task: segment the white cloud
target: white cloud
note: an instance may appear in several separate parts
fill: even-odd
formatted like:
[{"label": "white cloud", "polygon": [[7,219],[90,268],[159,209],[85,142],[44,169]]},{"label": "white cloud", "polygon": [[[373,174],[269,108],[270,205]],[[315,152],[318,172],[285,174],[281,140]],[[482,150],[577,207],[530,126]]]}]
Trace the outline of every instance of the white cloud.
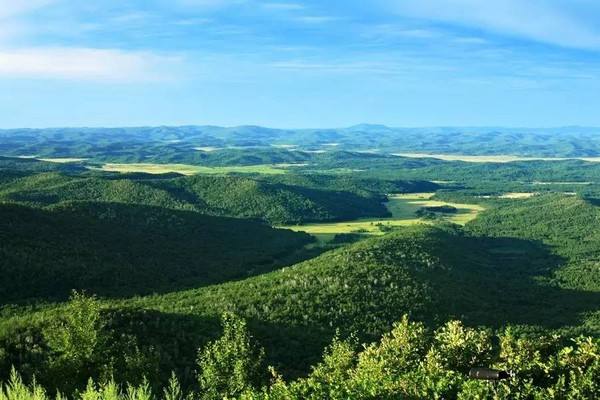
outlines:
[{"label": "white cloud", "polygon": [[272,68],[278,70],[314,73],[339,74],[357,74],[378,75],[409,76],[413,71],[426,72],[436,72],[447,71],[448,67],[441,65],[434,66],[423,64],[419,61],[412,59],[397,59],[395,60],[363,61],[354,61],[350,60],[337,62],[293,60],[273,62],[267,65]]},{"label": "white cloud", "polygon": [[341,18],[329,16],[300,16],[302,17],[298,17],[294,18],[294,20],[300,22],[310,24],[318,24],[327,23],[337,21]]},{"label": "white cloud", "polygon": [[[181,5],[186,7],[201,8],[209,9],[214,8],[220,8],[238,5],[243,4],[247,2],[247,0],[175,0],[175,2]],[[174,0],[170,0],[171,2]]]},{"label": "white cloud", "polygon": [[0,50],[0,77],[9,78],[48,79],[98,81],[127,82],[135,82],[173,79],[174,75],[173,70],[181,61],[176,57],[165,57],[146,52],[133,52],[111,49],[77,48],[57,47],[55,48],[31,48],[11,50]]},{"label": "white cloud", "polygon": [[368,26],[363,34],[364,37],[371,38],[382,38],[399,39],[404,38],[427,39],[435,38],[443,35],[436,30],[419,28],[404,28],[394,24],[379,24],[372,26]]},{"label": "white cloud", "polygon": [[600,27],[597,23],[598,4],[590,0],[569,1],[561,0],[396,0],[392,2],[392,9],[402,15],[415,18],[421,18],[467,26],[507,35],[521,37],[537,41],[566,47],[588,49],[600,49]]},{"label": "white cloud", "polygon": [[265,3],[261,6],[267,9],[289,11],[302,10],[305,8],[302,4],[296,3]]},{"label": "white cloud", "polygon": [[43,7],[52,3],[56,2],[56,0],[0,0],[0,19],[11,17],[29,12],[41,7]]},{"label": "white cloud", "polygon": [[56,0],[0,0],[0,43],[4,43],[23,35],[29,31],[29,27],[19,19],[22,15],[56,2]]}]

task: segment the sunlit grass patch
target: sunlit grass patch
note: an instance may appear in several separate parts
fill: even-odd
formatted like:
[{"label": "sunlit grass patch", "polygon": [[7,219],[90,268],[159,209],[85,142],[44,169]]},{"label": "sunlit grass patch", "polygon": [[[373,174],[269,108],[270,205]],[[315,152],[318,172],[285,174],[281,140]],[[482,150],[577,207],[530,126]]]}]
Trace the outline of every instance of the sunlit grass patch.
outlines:
[{"label": "sunlit grass patch", "polygon": [[105,171],[127,173],[137,172],[153,174],[178,173],[185,175],[206,174],[248,173],[269,174],[285,174],[287,170],[270,165],[237,166],[219,167],[209,167],[184,164],[165,164],[143,163],[129,163],[125,164],[113,163],[108,163],[103,165],[100,169]]},{"label": "sunlit grass patch", "polygon": [[392,155],[411,158],[432,158],[447,161],[458,161],[478,163],[504,163],[520,161],[553,161],[576,160],[581,160],[589,162],[600,162],[600,157],[530,157],[510,155],[470,155],[448,154],[437,154],[415,153],[395,153]]},{"label": "sunlit grass patch", "polygon": [[64,157],[66,158],[38,158],[38,160],[47,162],[58,163],[76,163],[83,162],[87,160],[86,158],[70,158]]},{"label": "sunlit grass patch", "polygon": [[[282,227],[293,230],[305,232],[315,236],[320,243],[328,243],[336,234],[353,233],[360,233],[366,235],[381,235],[398,227],[404,227],[419,224],[432,224],[436,221],[442,220],[463,225],[477,217],[478,213],[485,209],[479,204],[463,204],[432,200],[433,193],[411,193],[392,195],[388,196],[389,200],[386,205],[392,216],[391,218],[361,219],[357,220],[325,223],[315,223]],[[445,205],[455,207],[458,211],[452,214],[440,215],[440,219],[432,220],[418,218],[416,212],[424,207],[436,207]]]},{"label": "sunlit grass patch", "polygon": [[509,192],[501,195],[499,198],[508,199],[526,199],[531,197],[537,194],[538,193],[532,192]]}]

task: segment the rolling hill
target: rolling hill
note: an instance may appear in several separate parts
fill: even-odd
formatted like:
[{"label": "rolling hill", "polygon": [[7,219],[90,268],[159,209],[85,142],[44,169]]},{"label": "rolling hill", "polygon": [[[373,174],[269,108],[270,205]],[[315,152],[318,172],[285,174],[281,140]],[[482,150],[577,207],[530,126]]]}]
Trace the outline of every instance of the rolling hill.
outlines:
[{"label": "rolling hill", "polygon": [[11,204],[0,205],[0,273],[3,277],[0,287],[0,298],[3,303],[35,299],[65,299],[72,289],[82,289],[105,296],[128,296],[193,287],[235,279],[270,270],[299,258],[304,245],[312,241],[308,235],[275,229],[257,222],[228,218],[208,216],[189,211],[177,211],[156,207],[110,203],[67,202],[43,209],[32,208]]},{"label": "rolling hill", "polygon": [[[362,124],[346,128],[332,129],[273,129],[256,126],[222,127],[208,126],[101,128],[0,129],[0,155],[37,155],[47,157],[81,157],[118,162],[139,162],[148,156],[154,156],[162,162],[198,160],[202,157],[196,148],[265,147],[277,146],[281,148],[302,149],[312,151],[330,150],[334,147],[339,149],[370,151],[374,149],[389,153],[398,152],[412,152],[442,154],[453,154],[587,157],[600,155],[599,129],[590,127],[524,128],[484,127],[447,127],[399,128],[376,125]],[[292,156],[282,155],[286,159]],[[254,160],[262,158],[258,155]]]},{"label": "rolling hill", "polygon": [[[0,176],[0,201],[11,202],[38,207],[43,207],[67,201],[113,202],[154,206],[178,210],[196,211],[208,215],[258,219],[274,224],[285,224],[315,221],[330,221],[368,217],[379,217],[389,215],[383,203],[386,196],[356,189],[360,181],[350,187],[346,186],[341,189],[357,190],[358,194],[350,192],[334,191],[298,185],[289,185],[275,181],[235,176],[215,176],[199,175],[187,177],[160,176],[133,174],[130,179],[128,175],[99,174],[69,175],[57,173],[45,173],[30,175],[17,174],[11,171],[1,171]],[[397,182],[393,188],[419,188],[418,184]]]},{"label": "rolling hill", "polygon": [[[135,337],[141,348],[151,349],[158,354],[157,380],[166,379],[173,368],[187,379],[193,379],[189,369],[195,358],[194,350],[218,334],[215,322],[222,311],[232,311],[248,320],[252,330],[266,349],[271,363],[290,376],[301,374],[319,359],[322,350],[338,330],[343,336],[355,331],[362,340],[371,341],[390,329],[393,322],[407,314],[432,326],[454,318],[461,318],[467,325],[499,328],[507,324],[517,325],[524,333],[559,329],[573,333],[598,334],[600,325],[588,318],[600,302],[600,293],[563,288],[547,280],[553,271],[562,267],[566,260],[541,243],[526,239],[470,235],[453,226],[439,227],[417,226],[335,250],[288,268],[237,281],[172,293],[105,303],[111,329]],[[55,312],[50,309],[18,323],[21,317],[7,318],[0,326],[1,342],[7,350],[23,335],[34,335],[35,327]],[[9,351],[8,361],[16,359]]]}]

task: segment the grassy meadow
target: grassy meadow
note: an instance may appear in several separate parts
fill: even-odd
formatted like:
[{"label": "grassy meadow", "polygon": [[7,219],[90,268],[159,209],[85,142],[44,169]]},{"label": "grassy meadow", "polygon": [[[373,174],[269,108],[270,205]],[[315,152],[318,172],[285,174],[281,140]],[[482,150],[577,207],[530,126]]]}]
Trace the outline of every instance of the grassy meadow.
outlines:
[{"label": "grassy meadow", "polygon": [[152,174],[179,173],[184,175],[207,174],[247,173],[270,174],[286,174],[286,169],[273,165],[230,166],[224,167],[209,167],[184,164],[168,164],[146,163],[108,163],[103,165],[100,169],[104,171],[126,173],[147,173]]},{"label": "grassy meadow", "polygon": [[440,217],[444,220],[461,225],[463,225],[477,217],[478,213],[485,209],[480,205],[474,204],[462,204],[442,201],[432,200],[433,193],[390,194],[386,206],[393,216],[389,218],[373,218],[327,223],[316,223],[286,226],[282,228],[305,232],[314,236],[322,244],[327,243],[333,239],[336,234],[358,233],[366,235],[381,235],[397,227],[404,227],[419,224],[430,224],[434,221],[416,217],[417,211],[424,207],[451,206],[457,208],[457,213]]},{"label": "grassy meadow", "polygon": [[553,161],[580,160],[590,162],[600,162],[600,157],[530,157],[511,155],[471,155],[449,154],[437,154],[415,153],[393,153],[397,156],[412,158],[433,158],[448,161],[459,161],[477,163],[506,163],[520,161]]}]

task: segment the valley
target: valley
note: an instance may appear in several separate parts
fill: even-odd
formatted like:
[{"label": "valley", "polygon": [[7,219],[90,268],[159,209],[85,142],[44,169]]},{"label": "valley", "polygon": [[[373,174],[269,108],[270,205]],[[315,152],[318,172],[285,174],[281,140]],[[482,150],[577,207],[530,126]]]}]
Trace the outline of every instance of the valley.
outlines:
[{"label": "valley", "polygon": [[[91,377],[100,391],[110,375],[117,386],[157,391],[176,382],[183,392],[201,392],[198,376],[218,357],[265,372],[245,381],[245,393],[252,398],[322,398],[332,385],[319,383],[326,379],[348,388],[342,398],[352,398],[367,389],[376,398],[418,397],[422,378],[440,382],[451,376],[445,388],[431,391],[452,398],[473,389],[466,372],[474,363],[516,370],[516,379],[501,384],[504,391],[529,390],[541,399],[567,379],[594,394],[598,368],[597,346],[600,335],[600,235],[600,164],[577,159],[547,160],[545,156],[512,160],[488,156],[487,162],[394,156],[380,152],[350,151],[346,140],[325,140],[326,153],[307,143],[305,151],[277,141],[265,147],[230,145],[219,142],[185,144],[186,137],[157,145],[148,140],[124,149],[110,136],[92,152],[76,140],[62,148],[71,150],[58,154],[24,144],[14,150],[20,154],[41,154],[40,158],[0,157],[0,295],[0,382],[23,378],[23,394],[37,385],[71,394],[83,390]],[[384,355],[397,366],[393,371],[379,364]],[[419,348],[410,356],[396,353],[413,344]],[[369,379],[370,375],[391,383],[385,387]],[[436,371],[424,366],[423,360],[437,364]],[[274,384],[266,366],[278,375]],[[227,346],[245,349],[228,354]],[[323,372],[323,368],[336,368],[341,373]],[[581,359],[565,358],[576,351]]]},{"label": "valley", "polygon": [[600,0],[379,0],[375,1],[257,0],[0,0],[0,400],[600,400],[600,20]]}]

